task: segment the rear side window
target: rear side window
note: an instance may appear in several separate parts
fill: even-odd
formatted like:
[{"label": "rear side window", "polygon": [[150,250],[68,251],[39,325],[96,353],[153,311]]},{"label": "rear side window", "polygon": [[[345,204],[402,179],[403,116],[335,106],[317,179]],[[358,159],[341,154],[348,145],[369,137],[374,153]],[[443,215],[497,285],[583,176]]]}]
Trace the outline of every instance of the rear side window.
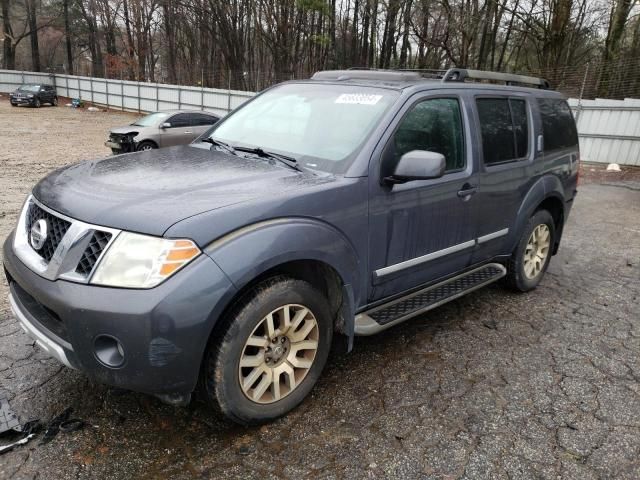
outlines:
[{"label": "rear side window", "polygon": [[395,158],[396,162],[404,154],[413,150],[423,150],[440,153],[445,156],[447,172],[461,169],[465,167],[464,152],[464,142],[461,113],[459,101],[454,98],[436,98],[425,100],[415,105],[404,117],[394,135]]},{"label": "rear side window", "polygon": [[476,101],[481,130],[484,164],[489,165],[512,161],[526,157],[529,149],[529,138],[528,119],[526,102],[522,99],[508,98],[478,98]]},{"label": "rear side window", "polygon": [[578,146],[578,137],[574,119],[570,109],[566,101],[557,99],[538,99],[543,128],[544,144],[544,151],[547,152],[565,148]]}]

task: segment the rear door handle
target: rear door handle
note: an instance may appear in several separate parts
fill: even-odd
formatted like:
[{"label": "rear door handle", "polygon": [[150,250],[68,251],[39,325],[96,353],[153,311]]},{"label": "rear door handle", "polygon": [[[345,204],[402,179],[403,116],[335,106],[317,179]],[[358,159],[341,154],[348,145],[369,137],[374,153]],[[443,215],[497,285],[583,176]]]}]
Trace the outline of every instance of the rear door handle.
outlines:
[{"label": "rear door handle", "polygon": [[462,186],[462,189],[457,192],[458,197],[465,199],[476,193],[477,189],[477,185],[472,185],[467,183]]}]

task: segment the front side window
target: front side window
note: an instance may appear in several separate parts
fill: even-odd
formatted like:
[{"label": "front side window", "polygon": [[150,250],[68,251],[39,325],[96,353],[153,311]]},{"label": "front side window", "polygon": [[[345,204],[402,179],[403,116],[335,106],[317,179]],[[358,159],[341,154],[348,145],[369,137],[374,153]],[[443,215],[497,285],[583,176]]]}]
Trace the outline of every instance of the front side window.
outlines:
[{"label": "front side window", "polygon": [[139,119],[131,125],[145,127],[153,126],[157,125],[166,121],[170,114],[163,112],[156,112],[145,116]]},{"label": "front side window", "polygon": [[403,118],[394,135],[393,141],[394,153],[396,163],[404,153],[414,150],[421,150],[435,152],[444,155],[446,162],[446,172],[461,170],[465,166],[464,149],[464,140],[460,105],[457,98],[434,98],[425,100],[415,105]]},{"label": "front side window", "polygon": [[575,122],[570,109],[566,101],[559,99],[538,99],[543,128],[544,144],[544,151],[547,152],[559,149],[578,146],[578,137]]},{"label": "front side window", "polygon": [[188,113],[183,113],[175,115],[168,120],[167,121],[171,124],[171,128],[176,128],[193,126],[195,124],[194,121],[193,115]]},{"label": "front side window", "polygon": [[292,157],[304,166],[333,173],[342,173],[346,170],[364,142],[383,115],[399,96],[399,92],[389,89],[365,86],[304,83],[298,84],[291,83],[278,86],[270,89],[220,121],[210,135],[211,138],[237,147],[252,148],[258,147],[264,150]]},{"label": "front side window", "polygon": [[529,137],[527,107],[525,100],[512,98],[478,98],[476,101],[481,132],[484,163],[489,165],[512,161],[526,157],[528,150]]}]

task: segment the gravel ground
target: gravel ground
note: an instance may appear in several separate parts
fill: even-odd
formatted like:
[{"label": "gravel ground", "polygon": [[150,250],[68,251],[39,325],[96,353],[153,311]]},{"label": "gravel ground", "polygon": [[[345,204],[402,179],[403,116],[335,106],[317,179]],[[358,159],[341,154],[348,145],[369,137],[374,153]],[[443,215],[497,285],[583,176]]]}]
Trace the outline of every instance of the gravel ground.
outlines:
[{"label": "gravel ground", "polygon": [[[46,446],[34,441],[0,457],[0,478],[463,478],[640,478],[640,183],[626,177],[622,184],[607,176],[606,185],[591,183],[581,187],[561,247],[540,287],[529,294],[511,294],[495,284],[372,338],[357,339],[354,353],[331,359],[319,384],[302,406],[283,419],[259,428],[243,428],[228,422],[198,402],[186,408],[171,408],[150,397],[91,384],[82,374],[62,367],[35,347],[9,314],[6,282],[0,282],[0,389],[23,421],[37,417],[46,422],[69,405],[88,425],[81,431],[60,434]],[[103,144],[108,127],[131,121],[130,115],[74,111],[65,108],[11,109],[4,101],[0,105],[1,168],[0,187],[0,240],[12,229],[21,204],[30,187],[50,169],[71,161],[108,154]]]}]

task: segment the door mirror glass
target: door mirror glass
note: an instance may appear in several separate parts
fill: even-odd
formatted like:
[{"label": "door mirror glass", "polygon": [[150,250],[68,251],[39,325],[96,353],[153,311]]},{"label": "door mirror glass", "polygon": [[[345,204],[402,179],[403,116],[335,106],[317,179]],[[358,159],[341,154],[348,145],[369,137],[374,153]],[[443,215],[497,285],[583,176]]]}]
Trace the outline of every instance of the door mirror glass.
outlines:
[{"label": "door mirror glass", "polygon": [[413,150],[402,155],[397,164],[393,173],[390,177],[384,179],[390,183],[403,183],[415,180],[422,180],[439,178],[444,175],[446,168],[446,161],[444,155],[434,152],[422,150]]},{"label": "door mirror glass", "polygon": [[171,128],[172,124],[169,122],[165,122],[161,124],[160,128],[164,129],[169,128]]}]

